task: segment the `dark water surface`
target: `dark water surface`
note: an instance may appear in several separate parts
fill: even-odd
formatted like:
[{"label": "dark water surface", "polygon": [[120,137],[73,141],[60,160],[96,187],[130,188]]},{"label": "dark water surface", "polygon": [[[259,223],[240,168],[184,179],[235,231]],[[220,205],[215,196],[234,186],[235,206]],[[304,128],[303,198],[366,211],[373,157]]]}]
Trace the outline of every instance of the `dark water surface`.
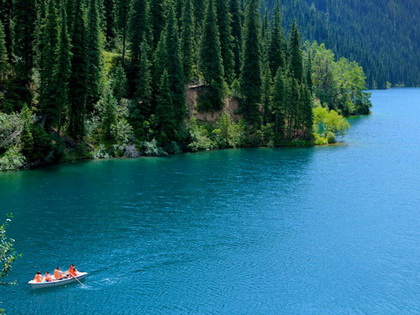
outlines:
[{"label": "dark water surface", "polygon": [[[9,279],[17,279],[18,286],[0,287],[0,308],[5,308],[9,314],[165,314],[212,313],[235,314],[402,314],[420,313],[420,89],[394,89],[373,92],[374,114],[368,117],[350,119],[352,126],[344,145],[298,149],[262,149],[230,150],[183,155],[167,158],[149,158],[84,162],[29,171],[0,174],[0,214],[13,212],[15,217],[8,234],[16,240],[16,250],[24,255],[15,265]],[[37,270],[52,271],[58,264],[66,268],[70,262],[90,274],[84,286],[77,285],[33,292],[26,284]]]}]

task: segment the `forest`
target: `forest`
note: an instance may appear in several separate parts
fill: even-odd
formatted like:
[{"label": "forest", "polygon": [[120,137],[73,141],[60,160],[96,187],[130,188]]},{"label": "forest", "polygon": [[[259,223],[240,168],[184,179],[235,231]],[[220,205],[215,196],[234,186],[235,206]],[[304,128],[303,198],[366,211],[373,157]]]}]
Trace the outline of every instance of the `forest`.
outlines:
[{"label": "forest", "polygon": [[370,94],[365,92],[367,76],[356,61],[336,57],[325,45],[303,40],[297,24],[293,19],[287,28],[283,26],[285,18],[279,3],[275,3],[271,14],[262,14],[261,1],[176,0],[1,0],[0,10],[0,170],[10,170],[86,158],[95,158],[153,156],[225,148],[267,146],[301,146],[332,143],[350,127],[343,117],[370,113]]},{"label": "forest", "polygon": [[[420,86],[420,65],[419,61],[420,41],[420,30],[418,26],[418,21],[420,14],[420,6],[418,0],[377,0],[373,1],[357,0],[303,0],[299,1],[287,0],[282,0],[281,5],[283,16],[283,25],[289,25],[296,18],[303,37],[308,40],[314,40],[325,44],[339,57],[345,57],[353,61],[358,61],[366,72],[368,88],[379,89],[388,88],[392,86]],[[265,6],[262,10],[270,15],[275,5],[276,0],[263,0]]]}]

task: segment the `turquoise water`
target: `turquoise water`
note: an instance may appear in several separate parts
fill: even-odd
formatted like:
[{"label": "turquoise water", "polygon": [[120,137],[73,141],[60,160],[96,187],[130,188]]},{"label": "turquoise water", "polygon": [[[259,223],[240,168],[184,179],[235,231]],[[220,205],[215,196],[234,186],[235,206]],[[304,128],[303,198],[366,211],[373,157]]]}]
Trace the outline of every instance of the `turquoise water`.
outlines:
[{"label": "turquoise water", "polygon": [[[387,314],[420,313],[420,89],[395,89],[373,92],[374,115],[351,119],[352,128],[342,145],[316,148],[231,150],[181,155],[168,158],[149,158],[83,162],[37,170],[0,174],[0,213],[13,212],[15,217],[8,232],[16,240],[16,249],[25,256],[15,264],[10,280],[18,280],[18,286],[0,287],[0,306],[12,314],[184,314],[193,313],[254,314],[352,314],[356,313]],[[26,284],[37,270],[51,271],[58,265],[66,267],[71,263],[90,274],[83,287],[77,284],[62,288],[33,291]]]}]

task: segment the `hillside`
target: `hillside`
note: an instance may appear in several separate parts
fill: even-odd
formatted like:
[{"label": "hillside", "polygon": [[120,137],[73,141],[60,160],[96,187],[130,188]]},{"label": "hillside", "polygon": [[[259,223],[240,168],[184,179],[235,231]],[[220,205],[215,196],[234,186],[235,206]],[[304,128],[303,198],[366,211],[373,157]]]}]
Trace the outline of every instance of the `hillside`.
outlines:
[{"label": "hillside", "polygon": [[[394,85],[401,84],[408,86],[420,86],[420,30],[418,23],[420,16],[420,6],[418,0],[378,0],[374,1],[354,0],[343,1],[339,0],[282,0],[282,12],[284,25],[289,26],[293,19],[297,19],[303,38],[325,43],[339,57],[343,56],[352,60],[357,60],[363,67],[367,75],[369,87],[385,88],[387,80]],[[274,6],[276,0],[263,0],[270,11]]]}]

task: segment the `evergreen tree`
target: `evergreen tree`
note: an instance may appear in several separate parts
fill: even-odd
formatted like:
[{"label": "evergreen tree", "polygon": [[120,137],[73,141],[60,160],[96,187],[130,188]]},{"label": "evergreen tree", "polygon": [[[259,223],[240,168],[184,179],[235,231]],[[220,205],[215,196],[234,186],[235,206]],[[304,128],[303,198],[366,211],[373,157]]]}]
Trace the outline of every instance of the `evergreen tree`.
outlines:
[{"label": "evergreen tree", "polygon": [[124,66],[125,61],[126,49],[126,45],[128,29],[128,21],[129,13],[131,5],[131,0],[126,1],[120,0],[116,2],[117,22],[117,32],[120,38],[122,46],[122,62]]},{"label": "evergreen tree", "polygon": [[150,66],[147,53],[148,49],[147,43],[145,41],[142,45],[141,62],[140,60],[139,72],[137,73],[136,92],[136,96],[138,107],[138,113],[140,119],[148,119],[152,113],[151,103],[152,99],[151,75],[150,70]]},{"label": "evergreen tree", "polygon": [[183,15],[184,7],[184,0],[173,0],[174,10],[177,21],[181,21]]},{"label": "evergreen tree", "polygon": [[201,35],[203,27],[203,22],[205,19],[205,14],[207,11],[208,0],[194,0],[194,3],[196,27],[198,39],[201,38]]},{"label": "evergreen tree", "polygon": [[164,70],[167,69],[168,60],[167,45],[167,38],[166,27],[161,33],[159,42],[153,56],[152,71],[152,88],[153,94],[152,92],[153,98],[152,103],[155,108],[157,100],[156,98],[158,94],[159,89],[159,85],[161,81]]},{"label": "evergreen tree", "polygon": [[306,140],[312,140],[313,134],[312,136],[313,120],[313,101],[311,93],[309,88],[304,84],[302,84],[300,94],[300,111],[299,109],[300,114],[302,134],[302,138]]},{"label": "evergreen tree", "polygon": [[101,96],[102,80],[101,72],[103,63],[102,58],[102,47],[103,45],[102,40],[101,23],[99,13],[99,5],[98,0],[89,0],[89,3],[87,15],[87,32],[86,49],[88,61],[87,76],[87,111],[92,113],[94,104],[97,103]]},{"label": "evergreen tree", "polygon": [[7,52],[5,38],[4,27],[1,21],[0,22],[0,84],[4,82],[7,76],[7,73],[9,68]]},{"label": "evergreen tree", "polygon": [[230,14],[232,18],[231,23],[233,42],[234,65],[234,69],[235,77],[239,77],[241,65],[241,58],[242,36],[242,27],[241,14],[239,6],[238,0],[230,0],[229,6]]},{"label": "evergreen tree", "polygon": [[100,103],[102,107],[103,114],[102,115],[102,130],[103,136],[105,141],[111,142],[113,138],[112,135],[112,126],[116,124],[117,120],[117,110],[118,104],[113,94],[109,83],[104,86],[103,94]]},{"label": "evergreen tree", "polygon": [[15,56],[22,60],[23,66],[23,74],[25,79],[29,79],[30,73],[33,65],[34,53],[33,46],[34,42],[35,26],[37,16],[36,11],[36,0],[13,0],[13,37],[14,49],[13,49]]},{"label": "evergreen tree", "polygon": [[3,29],[5,40],[5,45],[8,58],[9,63],[10,62],[12,57],[13,52],[12,43],[12,16],[13,0],[0,0],[0,21],[3,25]]},{"label": "evergreen tree", "polygon": [[[153,0],[155,1],[151,1],[150,5],[152,29],[153,36],[152,49],[155,50],[159,42],[161,34],[162,31],[165,26],[166,16],[166,9],[167,3],[166,5],[167,0]],[[159,79],[160,81],[160,76]]]},{"label": "evergreen tree", "polygon": [[186,0],[183,14],[182,23],[182,49],[183,63],[184,73],[185,79],[187,83],[191,82],[194,78],[196,74],[196,68],[195,70],[196,62],[196,51],[195,24],[194,15],[193,0]]},{"label": "evergreen tree", "polygon": [[184,86],[185,82],[183,69],[181,55],[181,49],[178,26],[174,11],[172,7],[169,8],[168,20],[166,30],[166,47],[171,48],[167,50],[167,67],[169,79],[169,86],[172,93],[172,100],[174,108],[174,116],[178,128],[183,123],[186,114],[185,99],[185,88]]},{"label": "evergreen tree", "polygon": [[271,101],[272,85],[272,77],[270,69],[268,65],[268,63],[267,62],[264,68],[262,79],[262,96],[261,100],[263,112],[263,124],[271,123],[272,119]]},{"label": "evergreen tree", "polygon": [[54,118],[57,112],[57,104],[54,96],[55,90],[54,73],[57,63],[57,47],[59,38],[58,13],[55,0],[48,0],[46,7],[45,19],[43,20],[44,26],[41,34],[41,56],[42,64],[40,70],[40,77],[39,100],[41,111],[42,111],[46,128],[51,127],[55,120]]},{"label": "evergreen tree", "polygon": [[211,110],[219,110],[223,107],[224,87],[225,84],[224,79],[223,61],[221,55],[221,47],[216,15],[215,0],[209,0],[206,15],[202,37],[199,63],[199,68],[205,81],[210,87],[214,89],[215,94],[211,101],[213,102]]},{"label": "evergreen tree", "polygon": [[216,1],[217,23],[220,37],[221,51],[221,56],[223,61],[223,65],[225,77],[226,82],[231,85],[235,76],[234,75],[234,56],[233,49],[234,45],[232,33],[232,24],[233,22],[232,17],[229,12],[229,6],[228,2],[224,0],[225,1]]},{"label": "evergreen tree", "polygon": [[105,38],[107,43],[115,39],[116,33],[115,35],[116,29],[116,5],[115,0],[101,0],[103,1],[104,13],[104,28]]},{"label": "evergreen tree", "polygon": [[175,134],[176,125],[175,120],[174,106],[172,98],[172,93],[169,85],[169,76],[167,70],[164,70],[159,86],[159,90],[157,98],[156,116],[157,128],[157,138],[160,144],[165,144],[172,140]]},{"label": "evergreen tree", "polygon": [[275,76],[277,71],[279,67],[283,68],[285,65],[285,51],[283,50],[284,44],[284,36],[282,26],[281,27],[280,6],[278,0],[277,0],[275,9],[274,14],[274,19],[269,41],[268,53],[268,57],[271,73]]},{"label": "evergreen tree", "polygon": [[151,32],[150,15],[149,2],[146,0],[132,0],[130,11],[129,22],[129,36],[131,47],[131,55],[133,64],[137,65],[140,61],[141,57],[141,45],[144,41],[151,42]]},{"label": "evergreen tree", "polygon": [[53,94],[56,101],[56,110],[52,119],[53,122],[58,128],[59,133],[62,125],[63,111],[67,110],[69,93],[68,86],[68,81],[70,76],[71,66],[71,47],[70,40],[67,28],[67,23],[66,9],[63,2],[60,7],[59,36],[58,45],[56,49],[57,60],[55,64],[53,75]]},{"label": "evergreen tree", "polygon": [[72,37],[72,48],[71,71],[69,82],[69,90],[71,91],[69,95],[70,107],[70,117],[69,134],[78,141],[83,140],[85,133],[86,102],[87,98],[87,78],[88,58],[86,50],[86,41],[87,35],[85,23],[85,10],[83,4],[83,0],[74,0],[74,17]]},{"label": "evergreen tree", "polygon": [[303,78],[303,63],[301,46],[300,39],[300,34],[297,27],[295,20],[292,25],[290,42],[289,55],[289,72],[291,77],[295,79],[299,82],[301,82]]},{"label": "evergreen tree", "polygon": [[258,12],[259,8],[259,0],[249,0],[246,10],[244,28],[244,34],[242,58],[242,65],[240,79],[241,104],[240,108],[246,122],[257,127],[260,122],[260,116],[259,107],[261,100],[261,83],[262,85],[260,58],[261,58],[260,37],[260,31],[259,16]]},{"label": "evergreen tree", "polygon": [[120,102],[122,98],[126,95],[128,87],[127,78],[124,69],[121,64],[120,62],[115,68],[111,79],[112,83],[111,85],[113,93],[116,98],[118,102]]},{"label": "evergreen tree", "polygon": [[277,142],[282,140],[284,136],[285,131],[286,95],[286,90],[284,72],[280,69],[277,70],[274,81],[272,94],[271,105],[272,111],[274,118],[274,126],[275,136],[278,140]]}]

